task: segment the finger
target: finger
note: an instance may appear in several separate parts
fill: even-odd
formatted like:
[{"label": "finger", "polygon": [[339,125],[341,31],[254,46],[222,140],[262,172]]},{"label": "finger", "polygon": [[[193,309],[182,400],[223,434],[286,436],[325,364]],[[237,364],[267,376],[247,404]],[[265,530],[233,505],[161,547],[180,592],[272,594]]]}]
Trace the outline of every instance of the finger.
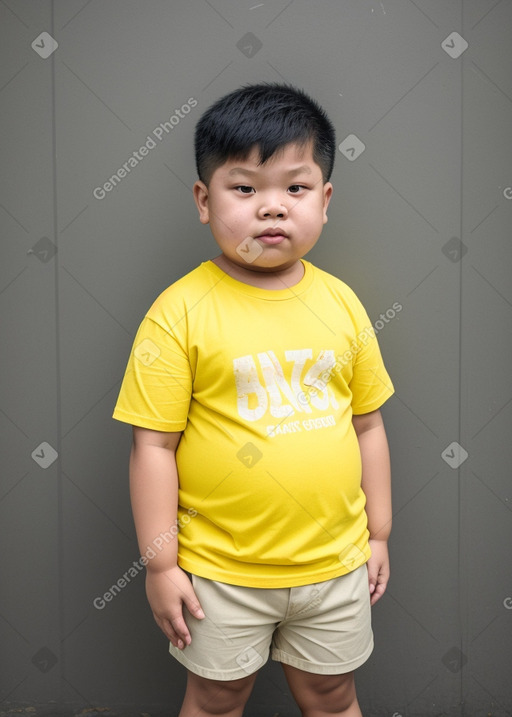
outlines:
[{"label": "finger", "polygon": [[373,605],[383,596],[387,587],[387,581],[381,581],[376,585],[374,590],[371,596],[370,604]]},{"label": "finger", "polygon": [[182,646],[184,647],[190,644],[192,639],[189,630],[185,621],[182,615],[171,618],[170,623],[171,627],[174,631],[178,638],[178,642],[183,643]]},{"label": "finger", "polygon": [[205,615],[199,602],[194,592],[192,597],[188,596],[184,596],[183,601],[185,605],[188,610],[195,618],[200,619],[204,619]]},{"label": "finger", "polygon": [[177,643],[178,639],[179,639],[177,635],[168,621],[164,619],[159,618],[154,612],[153,615],[156,623],[168,640],[169,639],[173,644]]},{"label": "finger", "polygon": [[172,645],[176,647],[181,650],[182,650],[188,645],[186,644],[190,644],[191,640],[188,643],[185,641],[174,632],[173,632],[171,637],[169,638]]},{"label": "finger", "polygon": [[378,571],[374,571],[369,565],[368,570],[368,581],[370,594],[371,596],[374,592],[378,583]]},{"label": "finger", "polygon": [[173,619],[161,618],[153,613],[155,620],[162,631],[174,646],[182,649],[187,645],[191,643],[191,637],[185,622],[181,616]]}]

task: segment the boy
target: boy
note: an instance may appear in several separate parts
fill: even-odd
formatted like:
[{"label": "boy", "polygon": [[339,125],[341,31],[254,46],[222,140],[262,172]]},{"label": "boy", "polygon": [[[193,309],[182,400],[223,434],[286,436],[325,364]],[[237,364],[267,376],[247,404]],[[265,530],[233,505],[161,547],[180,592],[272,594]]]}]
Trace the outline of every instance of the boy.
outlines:
[{"label": "boy", "polygon": [[301,91],[284,85],[262,84],[236,90],[209,107],[196,126],[195,144],[198,175],[193,191],[201,223],[208,224],[221,253],[173,284],[158,297],[139,327],[113,418],[133,424],[133,443],[130,461],[130,491],[139,547],[147,556],[146,593],[156,621],[170,641],[170,652],[189,670],[181,716],[241,715],[259,669],[269,657],[281,661],[290,689],[304,716],[360,716],[352,673],[369,658],[373,645],[369,607],[383,595],[389,576],[387,541],[391,524],[390,469],[386,437],[379,409],[393,392],[369,318],[349,286],[302,259],[320,237],[332,191],[329,180],[334,162],[335,132],[323,110]]}]

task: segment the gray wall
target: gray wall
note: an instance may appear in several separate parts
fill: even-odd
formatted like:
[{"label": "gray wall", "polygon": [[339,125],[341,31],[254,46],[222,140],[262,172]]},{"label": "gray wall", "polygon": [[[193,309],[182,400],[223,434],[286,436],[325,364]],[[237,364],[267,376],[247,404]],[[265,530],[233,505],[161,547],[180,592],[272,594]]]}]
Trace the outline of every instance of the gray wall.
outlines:
[{"label": "gray wall", "polygon": [[[222,94],[251,81],[286,81],[303,87],[324,105],[336,125],[339,145],[329,223],[309,259],[348,282],[360,296],[374,322],[397,301],[403,309],[378,325],[382,351],[397,390],[383,410],[391,445],[394,481],[394,529],[391,541],[392,579],[387,595],[374,609],[375,653],[357,678],[365,716],[462,715],[512,715],[511,425],[512,391],[510,379],[512,166],[512,3],[508,0],[275,1],[195,0],[172,2],[122,0],[4,0],[0,1],[1,221],[0,311],[2,316],[0,433],[2,442],[1,487],[0,715],[22,705],[70,705],[78,709],[127,705],[135,712],[176,714],[184,686],[184,670],[174,663],[146,605],[142,573],[100,610],[93,604],[138,558],[126,484],[131,431],[110,419],[135,330],[149,304],[166,286],[216,252],[208,228],[199,224],[190,191],[195,178],[192,149],[194,124],[203,110]],[[262,669],[247,715],[298,715],[277,664]],[[150,137],[156,144],[103,200],[93,195]],[[171,130],[157,130],[173,116]],[[194,97],[197,107],[180,109]]]}]

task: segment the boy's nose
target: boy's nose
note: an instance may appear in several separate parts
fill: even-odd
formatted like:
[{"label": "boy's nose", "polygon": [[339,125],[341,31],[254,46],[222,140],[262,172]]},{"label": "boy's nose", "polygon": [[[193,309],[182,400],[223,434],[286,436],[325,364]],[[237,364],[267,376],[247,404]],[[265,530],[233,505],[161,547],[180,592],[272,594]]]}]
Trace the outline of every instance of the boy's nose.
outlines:
[{"label": "boy's nose", "polygon": [[269,200],[261,205],[259,212],[260,217],[265,218],[284,218],[288,213],[288,209],[283,203],[278,200]]}]

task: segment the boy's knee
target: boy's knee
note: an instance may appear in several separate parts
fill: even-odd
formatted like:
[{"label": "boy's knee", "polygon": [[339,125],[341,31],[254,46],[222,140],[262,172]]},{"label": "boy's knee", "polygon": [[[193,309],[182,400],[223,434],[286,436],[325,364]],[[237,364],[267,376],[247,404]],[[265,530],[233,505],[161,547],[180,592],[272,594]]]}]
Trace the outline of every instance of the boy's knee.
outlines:
[{"label": "boy's knee", "polygon": [[213,680],[189,673],[187,688],[187,696],[193,700],[197,706],[201,708],[201,714],[219,715],[228,714],[244,706],[250,695],[257,674],[255,674],[236,680],[227,681]]},{"label": "boy's knee", "polygon": [[353,673],[341,675],[327,675],[307,673],[302,673],[301,679],[294,675],[289,683],[296,701],[305,715],[311,712],[342,713],[351,708],[357,700]]}]

